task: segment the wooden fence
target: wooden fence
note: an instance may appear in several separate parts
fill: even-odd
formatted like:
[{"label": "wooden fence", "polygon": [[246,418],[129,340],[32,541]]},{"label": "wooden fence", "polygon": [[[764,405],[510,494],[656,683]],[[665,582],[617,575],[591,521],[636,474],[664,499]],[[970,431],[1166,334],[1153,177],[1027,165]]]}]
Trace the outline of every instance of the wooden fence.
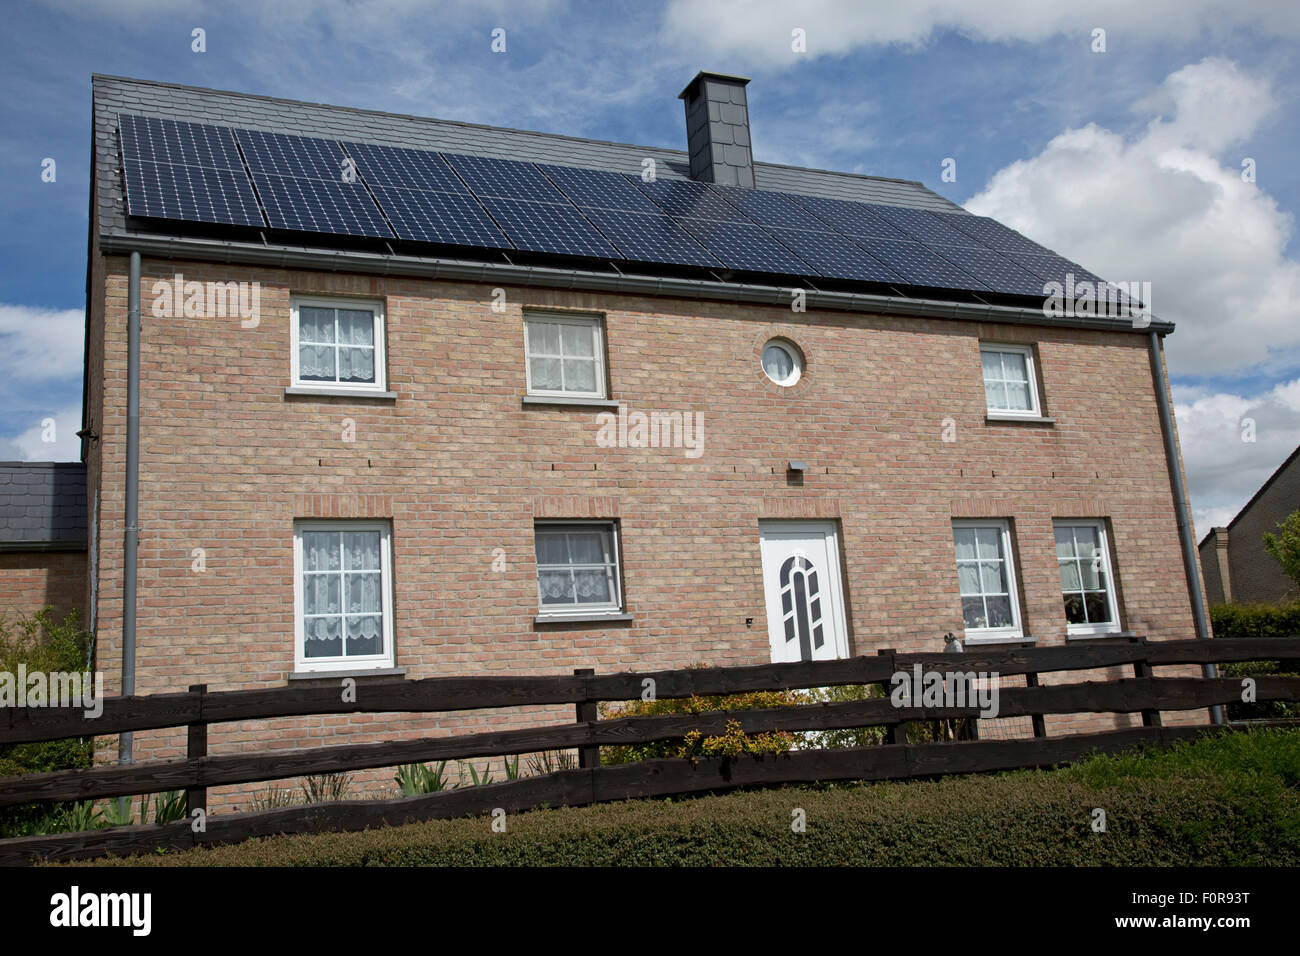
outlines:
[{"label": "wooden fence", "polygon": [[[355,700],[345,701],[338,680],[315,686],[214,692],[198,684],[181,693],[103,699],[102,715],[90,719],[78,708],[0,708],[0,745],[186,726],[189,734],[187,758],[0,778],[0,807],[39,801],[80,801],[185,789],[191,820],[0,840],[0,864],[23,864],[39,859],[70,859],[240,841],[254,836],[374,827],[501,810],[516,812],[542,806],[574,806],[621,799],[828,780],[877,780],[1056,766],[1095,751],[1115,752],[1143,744],[1163,745],[1230,728],[1209,725],[1162,727],[1159,712],[1201,710],[1242,700],[1241,679],[1152,676],[1152,667],[1300,658],[1300,638],[1069,644],[1065,646],[977,650],[961,654],[893,652],[833,661],[608,674],[579,670],[571,676],[476,677],[356,682]],[[395,799],[346,801],[272,810],[208,815],[206,788],[419,763],[574,749],[579,752],[579,769]],[[427,713],[558,704],[575,705],[573,723],[486,733],[255,753],[207,754],[207,729],[211,724],[323,714],[408,712]],[[906,739],[908,722],[980,716],[978,706],[895,706],[888,694],[893,674],[911,674],[916,664],[925,672],[1024,675],[1026,687],[999,687],[997,717],[1031,716],[1034,737],[913,744]],[[680,738],[693,729],[707,735],[723,733],[733,720],[747,733],[884,727],[885,744],[734,758],[658,759],[601,767],[598,748]],[[648,685],[660,699],[872,683],[886,687],[885,697],[740,711],[598,719],[598,702],[639,700]],[[1140,712],[1143,726],[1104,732],[1047,737],[1044,715]],[[1039,685],[1039,674],[1131,665],[1134,677],[1116,680]],[[1255,699],[1300,701],[1300,677],[1256,677]]]}]

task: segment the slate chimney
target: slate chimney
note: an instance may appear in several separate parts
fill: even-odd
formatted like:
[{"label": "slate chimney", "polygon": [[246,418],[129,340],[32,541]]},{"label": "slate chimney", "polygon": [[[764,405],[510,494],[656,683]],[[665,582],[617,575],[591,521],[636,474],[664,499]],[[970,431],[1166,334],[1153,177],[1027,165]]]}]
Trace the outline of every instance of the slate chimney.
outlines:
[{"label": "slate chimney", "polygon": [[749,78],[705,71],[700,71],[679,96],[685,103],[690,175],[693,180],[753,188],[755,185],[745,88]]}]

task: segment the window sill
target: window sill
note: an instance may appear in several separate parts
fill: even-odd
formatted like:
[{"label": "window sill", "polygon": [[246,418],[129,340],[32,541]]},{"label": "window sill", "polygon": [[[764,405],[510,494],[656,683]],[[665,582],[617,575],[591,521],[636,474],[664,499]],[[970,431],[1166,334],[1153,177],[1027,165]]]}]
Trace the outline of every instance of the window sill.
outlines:
[{"label": "window sill", "polygon": [[1031,635],[1024,634],[1020,635],[994,636],[968,636],[962,639],[963,647],[993,645],[1029,645],[1036,644],[1036,640]]},{"label": "window sill", "polygon": [[618,400],[589,397],[570,397],[525,395],[522,399],[522,406],[563,406],[586,407],[617,408],[620,404]]},{"label": "window sill", "polygon": [[1100,640],[1129,639],[1139,636],[1135,632],[1126,630],[1102,633],[1067,633],[1066,637],[1067,641],[1085,641]]},{"label": "window sill", "polygon": [[1051,417],[1037,416],[1028,416],[990,412],[985,415],[985,422],[991,424],[1016,423],[1051,426],[1056,424],[1056,419]]},{"label": "window sill", "polygon": [[396,392],[388,391],[333,389],[321,387],[301,386],[285,387],[284,394],[286,398],[303,396],[321,398],[336,398],[352,400],[361,399],[393,401],[398,397]]},{"label": "window sill", "polygon": [[574,623],[630,622],[635,618],[630,613],[574,612],[576,613],[537,615],[534,619],[534,624]]},{"label": "window sill", "polygon": [[335,679],[344,678],[379,677],[400,678],[405,676],[407,670],[403,667],[339,670],[324,670],[302,671],[296,670],[288,675],[288,681]]}]

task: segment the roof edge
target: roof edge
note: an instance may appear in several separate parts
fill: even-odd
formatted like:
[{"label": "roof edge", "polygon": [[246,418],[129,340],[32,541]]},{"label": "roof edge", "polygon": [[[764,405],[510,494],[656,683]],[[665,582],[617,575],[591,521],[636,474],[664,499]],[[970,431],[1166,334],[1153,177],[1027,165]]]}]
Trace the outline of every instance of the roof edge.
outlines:
[{"label": "roof edge", "polygon": [[[1232,528],[1238,521],[1257,501],[1289,466],[1300,457],[1300,445],[1276,468],[1267,480],[1263,483],[1246,503],[1239,510],[1232,520],[1225,526],[1220,526],[1230,532]],[[1211,529],[1211,533],[1217,529]]]}]

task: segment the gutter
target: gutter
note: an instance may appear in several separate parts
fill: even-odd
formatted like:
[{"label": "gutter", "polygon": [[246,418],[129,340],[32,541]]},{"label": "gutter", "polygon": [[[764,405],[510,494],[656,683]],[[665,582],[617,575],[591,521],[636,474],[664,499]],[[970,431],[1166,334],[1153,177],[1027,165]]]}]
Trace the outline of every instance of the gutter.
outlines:
[{"label": "gutter", "polygon": [[[1184,479],[1177,442],[1175,425],[1167,388],[1167,374],[1164,364],[1160,334],[1153,330],[1149,336],[1150,357],[1167,463],[1172,488],[1179,534],[1182,547],[1185,576],[1191,602],[1197,639],[1211,639],[1200,579],[1199,552],[1195,541],[1188,503],[1184,489]],[[1224,713],[1221,704],[1210,707],[1211,718],[1214,724],[1224,724]],[[1204,675],[1208,678],[1218,677],[1217,666],[1212,663],[1204,666]]]},{"label": "gutter", "polygon": [[[126,465],[122,670],[122,696],[132,696],[135,692],[135,672],[137,589],[139,434],[140,344],[141,309],[140,304],[141,252],[132,249],[129,262],[128,308],[128,399]],[[119,735],[119,764],[133,764],[133,735],[129,731]]]},{"label": "gutter", "polygon": [[[616,274],[573,269],[382,254],[359,251],[239,243],[221,240],[170,237],[103,235],[99,245],[104,254],[144,253],[151,257],[265,265],[317,271],[343,271],[461,281],[602,291],[735,302],[757,302],[788,307],[793,286],[781,287],[707,280]],[[1040,308],[997,305],[818,290],[801,288],[808,306],[831,310],[957,320],[1129,332],[1150,330],[1164,334],[1174,331],[1174,323],[1152,317],[1149,324],[1138,328],[1128,317],[1075,316],[1047,317]]]}]

